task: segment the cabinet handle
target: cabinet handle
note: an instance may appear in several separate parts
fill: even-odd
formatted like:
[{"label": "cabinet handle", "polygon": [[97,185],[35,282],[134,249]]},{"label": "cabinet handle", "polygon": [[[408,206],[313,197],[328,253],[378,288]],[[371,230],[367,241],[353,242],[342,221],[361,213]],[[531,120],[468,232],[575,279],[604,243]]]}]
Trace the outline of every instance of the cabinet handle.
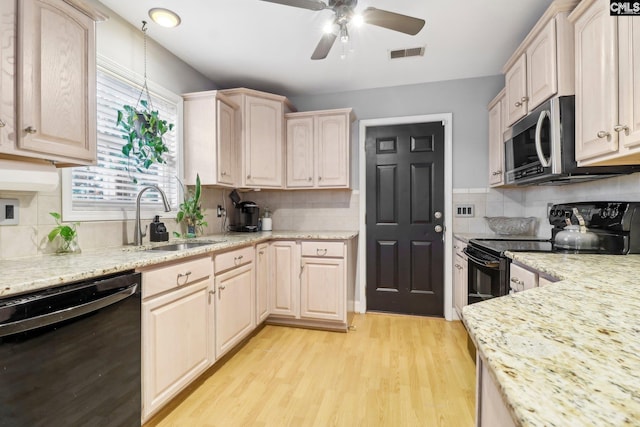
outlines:
[{"label": "cabinet handle", "polygon": [[37,129],[31,126],[29,126],[23,130],[26,130],[24,131],[30,134],[35,134],[37,131]]},{"label": "cabinet handle", "polygon": [[523,285],[525,283],[516,277],[511,277],[510,281],[519,285]]},{"label": "cabinet handle", "polygon": [[247,175],[247,179],[251,179],[251,175]]},{"label": "cabinet handle", "polygon": [[222,171],[221,174],[221,176],[225,176],[228,174],[224,171]]},{"label": "cabinet handle", "polygon": [[215,288],[209,291],[210,296],[211,295],[215,295],[215,292],[216,294]]},{"label": "cabinet handle", "polygon": [[218,288],[219,291],[226,289],[226,286],[222,285],[221,284]]},{"label": "cabinet handle", "polygon": [[185,273],[178,273],[177,275],[176,282],[178,286],[181,286],[180,281],[180,279],[184,277],[185,279],[184,283],[182,283],[182,285],[186,284],[189,280],[189,277],[191,274],[190,270]]},{"label": "cabinet handle", "polygon": [[619,125],[619,124],[614,126],[614,131],[619,132],[620,132],[624,131],[627,136],[629,133],[629,127],[625,125]]},{"label": "cabinet handle", "polygon": [[529,98],[526,96],[524,96],[519,100],[523,103],[527,102]]},{"label": "cabinet handle", "polygon": [[601,139],[610,137],[612,135],[608,132],[604,131],[600,131],[597,133],[597,137]]},{"label": "cabinet handle", "polygon": [[6,126],[6,122],[4,122],[1,118],[0,121],[0,128],[1,128]]},{"label": "cabinet handle", "polygon": [[263,249],[262,251],[261,249],[259,252],[259,255],[263,255],[264,253]]},{"label": "cabinet handle", "polygon": [[522,106],[522,103],[519,101],[515,102],[515,107],[519,107],[518,108]]},{"label": "cabinet handle", "polygon": [[318,180],[321,181],[322,179],[322,177],[318,177]]},{"label": "cabinet handle", "polygon": [[[318,249],[317,250],[316,249],[317,255],[321,256],[325,256],[327,253],[327,249]],[[322,254],[321,252],[322,250]]]}]

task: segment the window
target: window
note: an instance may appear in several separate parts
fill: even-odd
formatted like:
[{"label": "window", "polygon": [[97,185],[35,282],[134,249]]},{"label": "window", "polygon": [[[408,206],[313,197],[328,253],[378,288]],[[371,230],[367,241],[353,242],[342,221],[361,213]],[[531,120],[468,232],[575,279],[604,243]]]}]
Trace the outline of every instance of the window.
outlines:
[{"label": "window", "polygon": [[[138,172],[133,163],[127,168],[128,159],[122,155],[121,148],[127,142],[121,137],[122,131],[116,127],[117,112],[124,104],[135,105],[140,95],[140,85],[134,82],[138,79],[116,66],[100,65],[97,72],[97,165],[71,168],[63,171],[63,213],[65,221],[85,220],[133,219],[135,215],[135,205],[138,192],[147,185],[157,185],[165,192],[173,208],[177,210],[180,187],[176,177],[179,176],[179,145],[178,137],[179,113],[181,106],[181,97],[149,84],[151,99],[154,110],[158,110],[161,118],[175,124],[174,129],[164,135],[164,140],[170,151],[165,154],[166,164],[154,164],[149,169]],[[142,200],[142,208],[146,217],[164,211],[160,195],[153,191],[145,191]],[[136,178],[138,183],[134,185],[132,177]]]}]

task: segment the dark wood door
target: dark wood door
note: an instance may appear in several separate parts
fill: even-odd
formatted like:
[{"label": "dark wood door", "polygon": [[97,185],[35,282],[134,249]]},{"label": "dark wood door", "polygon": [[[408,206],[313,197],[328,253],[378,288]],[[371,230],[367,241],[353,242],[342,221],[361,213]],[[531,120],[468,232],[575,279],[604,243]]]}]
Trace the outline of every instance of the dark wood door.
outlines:
[{"label": "dark wood door", "polygon": [[444,192],[444,127],[441,122],[371,127],[366,130],[366,172],[367,310],[434,316],[443,316],[444,302],[443,256]]}]

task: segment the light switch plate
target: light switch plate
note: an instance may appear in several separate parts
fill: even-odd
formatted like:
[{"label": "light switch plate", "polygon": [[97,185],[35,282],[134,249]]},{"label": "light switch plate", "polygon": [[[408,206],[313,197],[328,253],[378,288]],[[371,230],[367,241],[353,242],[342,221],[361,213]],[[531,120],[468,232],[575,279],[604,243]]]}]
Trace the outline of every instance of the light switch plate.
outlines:
[{"label": "light switch plate", "polygon": [[0,226],[9,225],[19,225],[19,201],[16,199],[0,199]]}]

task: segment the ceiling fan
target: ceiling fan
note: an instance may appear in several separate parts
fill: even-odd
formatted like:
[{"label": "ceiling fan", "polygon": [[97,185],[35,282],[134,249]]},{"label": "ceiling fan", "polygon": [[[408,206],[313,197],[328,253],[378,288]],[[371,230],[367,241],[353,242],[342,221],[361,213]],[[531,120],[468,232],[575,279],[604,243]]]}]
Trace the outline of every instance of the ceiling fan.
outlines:
[{"label": "ceiling fan", "polygon": [[[334,30],[323,35],[311,57],[312,60],[325,59],[339,35],[343,42],[348,41],[349,37],[347,25],[353,18],[357,16],[354,10],[357,4],[357,0],[327,0],[328,4],[318,0],[261,0],[264,1],[316,11],[320,11],[326,9],[334,10],[335,16],[333,24]],[[362,11],[362,22],[396,31],[411,35],[415,35],[423,28],[425,21],[421,19],[371,7]]]}]

